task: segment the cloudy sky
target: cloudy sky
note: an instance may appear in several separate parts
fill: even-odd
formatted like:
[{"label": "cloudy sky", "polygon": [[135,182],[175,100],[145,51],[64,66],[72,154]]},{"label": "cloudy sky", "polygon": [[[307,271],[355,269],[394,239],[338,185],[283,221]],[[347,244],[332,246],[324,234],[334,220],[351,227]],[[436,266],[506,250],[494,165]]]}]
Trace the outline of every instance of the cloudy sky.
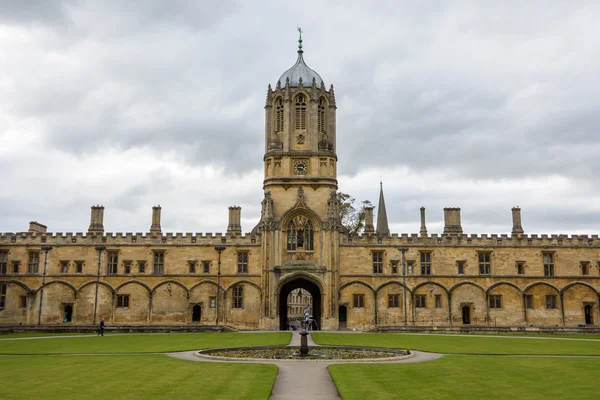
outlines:
[{"label": "cloudy sky", "polygon": [[337,1],[147,0],[138,2],[115,0],[22,0],[0,2],[0,160],[0,232],[26,231],[30,220],[41,221],[53,232],[87,231],[91,204],[104,204],[106,232],[148,231],[152,205],[163,206],[163,231],[220,232],[227,228],[227,205],[241,205],[243,231],[249,231],[258,221],[262,196],[262,155],[264,148],[264,103],[267,86],[296,61],[297,26],[303,26],[305,61],[335,88],[338,110],[339,187],[344,192],[376,204],[381,176],[392,232],[419,232],[419,206],[426,206],[429,232],[442,232],[442,207],[461,207],[464,233],[505,233],[511,231],[511,206],[521,206],[526,233],[600,233],[600,136],[600,27],[600,4],[596,1],[367,1],[351,0]]}]

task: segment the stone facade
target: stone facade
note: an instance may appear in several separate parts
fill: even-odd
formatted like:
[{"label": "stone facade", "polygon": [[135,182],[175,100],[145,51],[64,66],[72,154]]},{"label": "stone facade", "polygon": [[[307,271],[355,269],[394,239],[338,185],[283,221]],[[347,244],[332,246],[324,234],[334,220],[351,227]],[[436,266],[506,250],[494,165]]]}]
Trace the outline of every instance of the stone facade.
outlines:
[{"label": "stone facade", "polygon": [[[512,235],[471,235],[463,233],[459,208],[444,208],[445,226],[443,234],[428,234],[425,224],[425,208],[421,208],[420,234],[389,234],[387,217],[379,213],[375,230],[372,209],[368,210],[365,234],[349,237],[341,226],[337,196],[336,103],[333,85],[327,90],[321,77],[305,65],[300,47],[297,62],[267,93],[265,116],[264,193],[260,223],[250,232],[242,235],[240,206],[230,207],[226,233],[163,233],[160,226],[161,206],[153,207],[148,233],[104,233],[104,206],[93,205],[88,233],[49,233],[44,225],[34,221],[27,232],[0,234],[0,324],[91,324],[103,317],[112,325],[221,324],[250,329],[287,329],[288,296],[299,289],[311,294],[313,314],[321,329],[334,330],[344,327],[361,329],[377,326],[557,326],[598,325],[600,318],[598,306],[600,283],[600,240],[597,235],[526,235],[521,224],[520,208],[512,208]],[[381,188],[379,210],[386,209]]]}]

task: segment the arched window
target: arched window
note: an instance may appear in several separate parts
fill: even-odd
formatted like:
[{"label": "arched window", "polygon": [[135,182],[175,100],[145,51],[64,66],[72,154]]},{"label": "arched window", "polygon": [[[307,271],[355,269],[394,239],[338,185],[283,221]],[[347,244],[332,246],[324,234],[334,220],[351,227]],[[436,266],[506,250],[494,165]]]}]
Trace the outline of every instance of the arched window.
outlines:
[{"label": "arched window", "polygon": [[325,111],[326,105],[325,101],[322,97],[319,101],[318,108],[318,131],[321,135],[326,133],[326,128]]},{"label": "arched window", "polygon": [[288,228],[287,243],[287,251],[305,250],[310,251],[314,250],[314,232],[312,224],[310,220],[303,216],[296,216],[290,223]]},{"label": "arched window", "polygon": [[306,99],[303,94],[299,94],[296,98],[295,109],[295,130],[306,130]]},{"label": "arched window", "polygon": [[276,127],[275,131],[278,133],[283,132],[284,126],[284,105],[283,100],[284,99],[280,98],[276,101],[276,116],[275,127]]}]

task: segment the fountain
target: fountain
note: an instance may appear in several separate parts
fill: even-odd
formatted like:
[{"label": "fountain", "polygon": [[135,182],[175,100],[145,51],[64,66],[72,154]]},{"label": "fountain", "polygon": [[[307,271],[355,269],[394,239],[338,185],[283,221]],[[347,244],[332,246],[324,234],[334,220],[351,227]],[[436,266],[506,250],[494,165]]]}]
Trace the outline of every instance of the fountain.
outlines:
[{"label": "fountain", "polygon": [[339,360],[384,361],[399,360],[412,356],[409,351],[401,349],[340,346],[308,346],[308,339],[309,331],[300,332],[301,338],[301,342],[300,346],[279,346],[249,347],[218,349],[207,349],[196,352],[196,355],[200,357],[214,360],[231,361],[239,361],[284,360],[307,361],[335,361]]}]

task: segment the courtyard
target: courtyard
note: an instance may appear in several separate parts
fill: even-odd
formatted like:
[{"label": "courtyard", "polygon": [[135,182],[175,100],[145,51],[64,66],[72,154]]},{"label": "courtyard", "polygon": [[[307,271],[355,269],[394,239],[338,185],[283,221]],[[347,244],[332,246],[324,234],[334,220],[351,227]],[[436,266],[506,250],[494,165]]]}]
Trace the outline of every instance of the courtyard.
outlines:
[{"label": "courtyard", "polygon": [[[0,367],[3,372],[2,398],[11,399],[34,398],[90,398],[105,397],[135,399],[161,398],[254,399],[283,398],[271,395],[277,379],[286,380],[278,385],[300,384],[304,374],[315,374],[313,390],[319,390],[319,384],[332,385],[343,399],[424,399],[429,398],[454,399],[491,397],[500,399],[519,398],[534,399],[561,398],[596,399],[598,386],[595,382],[595,373],[600,367],[600,338],[596,335],[529,336],[497,335],[483,336],[469,335],[336,333],[318,332],[311,335],[317,345],[336,345],[409,349],[418,356],[409,363],[358,363],[354,364],[289,361],[285,364],[210,362],[190,361],[183,356],[195,350],[213,348],[269,346],[284,346],[294,340],[290,332],[239,332],[233,333],[108,334],[104,337],[84,334],[45,335],[41,338],[31,334],[13,334],[0,337]],[[420,356],[436,353],[437,359],[420,362]]]}]

